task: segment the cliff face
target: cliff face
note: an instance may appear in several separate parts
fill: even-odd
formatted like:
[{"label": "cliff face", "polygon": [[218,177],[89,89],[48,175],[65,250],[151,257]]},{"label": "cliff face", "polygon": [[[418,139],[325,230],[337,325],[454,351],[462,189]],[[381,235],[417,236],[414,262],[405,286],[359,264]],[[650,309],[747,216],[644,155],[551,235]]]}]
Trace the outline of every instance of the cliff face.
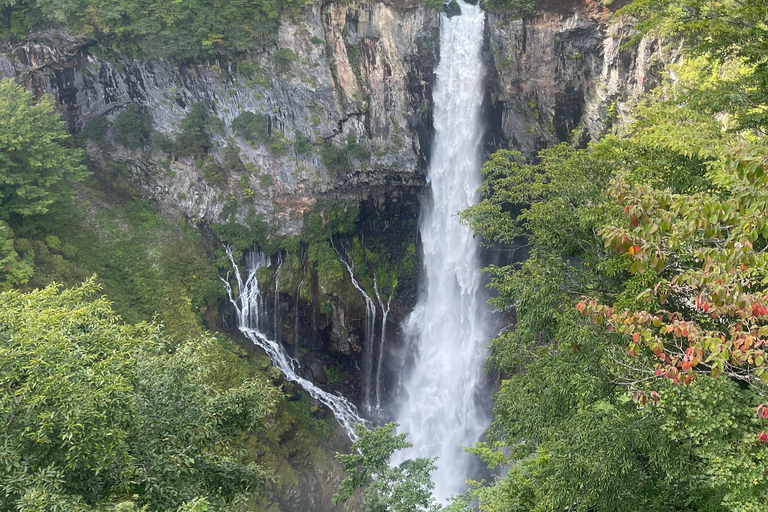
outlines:
[{"label": "cliff face", "polygon": [[[109,177],[117,163],[131,185],[160,205],[166,213],[185,216],[193,224],[236,222],[245,224],[261,216],[280,234],[295,234],[303,228],[304,214],[319,201],[336,198],[361,208],[357,227],[362,238],[389,247],[417,244],[416,223],[432,133],[432,89],[439,52],[439,13],[416,0],[352,1],[308,5],[299,17],[283,19],[276,44],[209,64],[185,64],[139,59],[104,49],[102,44],[50,30],[0,49],[0,77],[11,76],[39,94],[50,93],[57,99],[71,131],[81,133],[103,118],[112,121],[131,104],[141,105],[151,117],[155,142],[131,149],[117,143],[116,126],[107,124],[101,141],[91,139],[86,146],[93,172]],[[659,71],[674,54],[652,39],[622,50],[633,34],[631,25],[612,20],[588,1],[571,3],[549,0],[535,16],[521,21],[490,13],[486,20],[488,151],[509,146],[532,158],[539,150],[565,140],[584,144],[627,120],[639,95],[659,83]],[[298,290],[269,296],[270,315],[277,315],[281,338],[292,345],[307,378],[354,398],[360,393],[361,341],[365,335],[365,304],[360,294],[319,289],[318,276],[305,271],[303,253]],[[341,510],[328,503],[339,476],[333,469],[317,468],[278,490],[272,510]],[[183,120],[198,103],[212,116],[212,146],[206,159],[174,154],[157,141],[179,139]],[[419,275],[397,285],[387,331],[396,350],[397,327],[413,305]],[[268,118],[268,138],[248,142],[233,129],[233,121],[245,110]],[[226,147],[238,151],[243,165],[229,166],[224,156]],[[310,299],[300,291],[305,279],[314,288]],[[384,372],[397,372],[396,362],[385,360]],[[215,165],[222,176],[212,180],[209,167]]]},{"label": "cliff face", "polygon": [[[300,17],[283,19],[276,45],[241,56],[204,65],[142,60],[103,50],[97,43],[53,31],[39,34],[0,52],[0,76],[14,76],[38,93],[49,92],[58,99],[71,130],[79,133],[100,115],[111,119],[132,102],[144,106],[150,114],[156,134],[171,140],[178,138],[182,120],[198,102],[217,120],[210,153],[215,164],[224,165],[223,149],[229,144],[237,148],[245,169],[223,168],[224,180],[206,179],[201,160],[168,154],[148,144],[135,150],[110,145],[89,144],[88,153],[97,163],[107,158],[127,164],[134,182],[168,209],[206,222],[244,221],[249,213],[262,216],[283,235],[300,230],[304,213],[319,199],[330,197],[351,200],[417,194],[422,185],[431,136],[431,90],[439,48],[439,16],[435,10],[413,0],[393,2],[326,3],[308,6]],[[667,58],[656,40],[644,40],[632,49],[621,49],[632,34],[631,26],[607,20],[607,14],[578,2],[571,6],[543,5],[550,9],[525,20],[512,20],[497,14],[488,14],[486,28],[489,69],[489,129],[495,147],[515,147],[528,156],[559,141],[587,142],[627,117],[639,94],[658,83],[658,70]],[[244,110],[262,114],[269,119],[269,141],[249,142],[236,134],[231,123]],[[335,165],[332,157],[340,155],[341,164]],[[352,143],[358,151],[344,152]]]},{"label": "cliff face", "polygon": [[[421,187],[423,180],[419,162],[424,162],[419,136],[409,129],[409,121],[424,126],[418,115],[428,111],[430,77],[437,50],[434,46],[425,49],[424,42],[435,40],[439,24],[436,12],[421,5],[388,5],[383,2],[310,5],[298,19],[282,19],[276,48],[206,65],[175,65],[169,62],[134,59],[111,52],[107,57],[95,42],[75,38],[59,32],[45,32],[8,48],[0,57],[0,76],[14,76],[38,93],[49,92],[60,102],[71,131],[80,132],[99,115],[112,118],[130,103],[138,103],[150,112],[155,132],[171,141],[179,136],[182,120],[194,104],[201,103],[219,124],[212,134],[214,148],[209,152],[219,164],[223,163],[222,148],[234,143],[247,170],[225,169],[225,183],[213,183],[204,176],[199,161],[183,156],[172,159],[170,155],[148,145],[132,151],[123,148],[89,145],[89,154],[96,162],[106,157],[129,165],[133,178],[144,191],[172,210],[211,222],[244,221],[249,210],[262,215],[284,235],[300,229],[304,213],[319,197],[330,196],[360,201],[373,192],[380,195],[399,187]],[[269,143],[249,143],[233,131],[232,122],[243,110],[262,114],[269,119]],[[321,150],[324,144],[342,150],[351,143],[359,145],[357,154],[333,170],[324,165]],[[235,212],[224,211],[228,198],[237,198]],[[300,151],[293,145],[299,138],[312,144]]]},{"label": "cliff face", "polygon": [[499,15],[488,15],[486,28],[489,48],[495,64],[491,87],[492,120],[491,125],[497,146],[505,146],[520,150],[527,157],[532,157],[540,150],[560,142],[568,141],[582,145],[599,137],[612,128],[627,121],[640,95],[658,85],[664,64],[674,57],[674,51],[667,50],[658,40],[647,38],[628,48],[622,48],[636,33],[628,21],[613,21],[606,10],[590,9],[588,3],[564,7],[558,6],[551,12],[543,12],[524,20],[511,20]]}]

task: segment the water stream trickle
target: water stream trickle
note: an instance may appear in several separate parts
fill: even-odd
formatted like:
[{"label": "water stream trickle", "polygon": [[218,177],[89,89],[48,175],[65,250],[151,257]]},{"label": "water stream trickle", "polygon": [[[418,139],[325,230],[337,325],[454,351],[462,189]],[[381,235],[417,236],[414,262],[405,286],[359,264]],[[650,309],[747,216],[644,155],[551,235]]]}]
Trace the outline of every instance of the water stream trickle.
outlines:
[{"label": "water stream trickle", "polygon": [[485,73],[481,51],[483,41],[484,13],[479,7],[457,0],[463,14],[451,18],[441,15],[440,42],[441,53],[433,99],[435,135],[428,175],[431,194],[423,206],[419,226],[423,245],[426,280],[418,305],[403,325],[407,343],[414,353],[414,362],[410,373],[403,377],[400,403],[395,412],[395,418],[414,446],[397,456],[397,460],[416,457],[437,457],[438,470],[433,474],[436,498],[444,502],[450,495],[466,491],[465,480],[474,461],[472,456],[463,451],[462,446],[471,446],[481,436],[488,424],[488,411],[477,399],[485,384],[483,369],[489,332],[485,291],[479,270],[478,245],[471,230],[460,223],[456,213],[476,203],[481,177],[479,173],[483,132],[481,109],[484,95],[483,80]]},{"label": "water stream trickle", "polygon": [[348,273],[352,284],[362,295],[366,304],[366,321],[364,331],[363,362],[364,384],[364,390],[363,409],[370,415],[373,411],[373,394],[374,390],[373,379],[373,361],[376,313],[376,308],[373,301],[355,278],[354,265],[352,258],[348,256],[344,258],[332,241],[332,245],[341,263],[346,269]]},{"label": "water stream trickle", "polygon": [[352,440],[357,439],[354,429],[357,423],[367,423],[358,413],[353,404],[341,396],[328,393],[297,374],[298,364],[296,360],[287,356],[280,343],[267,337],[263,332],[268,320],[263,298],[260,292],[256,275],[258,269],[269,265],[269,261],[261,252],[251,251],[245,255],[245,279],[234,259],[231,248],[227,248],[226,251],[232,265],[234,277],[237,284],[237,294],[233,291],[228,274],[226,279],[222,279],[230,300],[236,311],[239,329],[247,338],[266,352],[274,365],[282,372],[287,380],[298,384],[315,399],[328,407]]},{"label": "water stream trickle", "polygon": [[373,281],[373,286],[376,298],[382,311],[382,319],[380,335],[379,350],[375,380],[376,410],[381,411],[381,404],[382,364],[385,354],[386,330],[387,323],[392,297],[391,293],[386,302],[382,301],[375,275]]}]

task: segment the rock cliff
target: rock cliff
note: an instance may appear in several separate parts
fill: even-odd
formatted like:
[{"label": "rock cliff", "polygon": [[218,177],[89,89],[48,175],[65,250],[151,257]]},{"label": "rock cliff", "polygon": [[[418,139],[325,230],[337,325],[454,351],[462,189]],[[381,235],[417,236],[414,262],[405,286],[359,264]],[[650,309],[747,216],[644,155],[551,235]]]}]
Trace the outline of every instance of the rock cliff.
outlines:
[{"label": "rock cliff", "polygon": [[[306,214],[320,202],[334,199],[361,209],[356,228],[361,238],[403,253],[417,243],[416,223],[432,135],[432,89],[439,52],[439,12],[417,0],[352,1],[309,4],[299,16],[281,19],[277,42],[203,64],[141,59],[111,49],[106,42],[72,36],[61,30],[48,30],[0,47],[0,77],[14,77],[38,94],[50,93],[57,99],[71,131],[86,136],[91,169],[108,181],[115,172],[170,215],[181,215],[200,228],[216,223],[248,224],[262,218],[276,235],[290,235],[302,231]],[[535,15],[520,21],[489,12],[486,21],[488,151],[508,146],[532,158],[539,150],[567,140],[581,146],[628,120],[639,96],[659,83],[662,65],[675,57],[675,51],[650,38],[625,48],[634,33],[630,22],[613,20],[601,3],[542,0]],[[307,272],[302,251],[295,292],[269,292],[270,314],[280,318],[275,324],[305,369],[305,377],[359,399],[361,348],[366,323],[363,297],[349,286],[346,293],[319,285],[317,272]],[[281,510],[336,510],[327,503],[339,473],[324,467],[283,488],[273,504]],[[206,128],[212,142],[205,155],[189,156],[173,148],[182,135],[185,118],[200,104],[211,119]],[[151,132],[134,145],[121,144],[117,117],[135,104],[151,118]],[[418,278],[418,263],[414,274],[396,288],[388,330],[396,349],[397,327],[414,303]],[[249,139],[236,129],[236,120],[244,111],[259,115],[268,121],[262,139]],[[397,361],[387,359],[383,369],[389,376],[397,371]],[[312,293],[302,293],[303,283],[311,283]]]},{"label": "rock cliff", "polygon": [[[19,43],[8,45],[0,58],[0,76],[14,76],[38,93],[49,92],[59,101],[71,131],[79,133],[101,115],[111,120],[131,103],[140,104],[150,114],[155,135],[171,140],[179,138],[183,118],[200,102],[218,125],[212,130],[213,148],[208,152],[214,164],[224,165],[223,148],[232,144],[238,149],[243,168],[224,168],[225,180],[207,180],[201,159],[167,153],[148,143],[132,150],[112,145],[88,145],[88,153],[95,162],[108,158],[129,165],[133,180],[149,195],[170,209],[206,222],[244,221],[250,212],[263,217],[283,235],[300,230],[304,213],[321,197],[330,196],[359,201],[373,193],[380,196],[402,187],[420,187],[423,183],[422,138],[428,137],[429,86],[437,49],[426,42],[435,40],[439,24],[435,11],[419,4],[393,6],[382,2],[352,2],[344,5],[332,3],[309,5],[299,18],[282,20],[276,45],[208,64],[179,64],[138,59],[103,49],[99,43],[52,31],[36,34]],[[245,110],[267,117],[269,140],[259,142],[247,141],[233,130],[232,121]],[[351,154],[343,151],[352,143],[358,151]]]}]

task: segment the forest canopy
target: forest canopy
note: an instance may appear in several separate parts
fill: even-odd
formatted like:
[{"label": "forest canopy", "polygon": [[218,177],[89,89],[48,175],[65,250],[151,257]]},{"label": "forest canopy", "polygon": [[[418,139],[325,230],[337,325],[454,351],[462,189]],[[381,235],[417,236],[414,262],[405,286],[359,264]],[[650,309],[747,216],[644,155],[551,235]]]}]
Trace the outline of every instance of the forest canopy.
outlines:
[{"label": "forest canopy", "polygon": [[76,288],[62,290],[57,285],[28,293],[10,291],[0,294],[0,429],[1,509],[27,511],[60,510],[75,511],[134,510],[133,504],[153,510],[174,510],[199,503],[214,505],[217,510],[236,510],[268,475],[257,463],[242,462],[241,439],[244,432],[260,429],[275,403],[274,387],[254,379],[225,383],[214,378],[216,342],[208,336],[175,346],[158,327],[144,323],[132,325],[122,324],[92,278]]},{"label": "forest canopy", "polygon": [[64,26],[76,35],[99,39],[106,47],[112,41],[124,50],[139,52],[150,57],[169,58],[176,61],[198,61],[208,59],[223,51],[240,52],[274,39],[281,15],[298,12],[308,0],[187,0],[170,2],[161,0],[0,0],[0,38],[21,37],[34,30],[47,27]]}]

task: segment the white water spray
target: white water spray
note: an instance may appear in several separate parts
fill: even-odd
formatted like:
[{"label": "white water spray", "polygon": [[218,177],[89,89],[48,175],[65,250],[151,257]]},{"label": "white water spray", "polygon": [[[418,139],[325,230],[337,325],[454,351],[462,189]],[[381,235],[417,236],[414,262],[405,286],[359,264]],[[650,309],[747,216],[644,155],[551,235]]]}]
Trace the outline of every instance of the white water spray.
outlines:
[{"label": "white water spray", "polygon": [[404,331],[415,352],[414,366],[409,376],[403,379],[403,398],[395,417],[415,447],[400,454],[398,458],[437,457],[438,470],[433,474],[436,498],[444,502],[450,495],[466,491],[465,479],[474,458],[463,451],[462,446],[471,446],[481,436],[488,424],[488,415],[477,399],[483,385],[483,365],[486,358],[486,344],[489,337],[485,290],[479,272],[478,247],[471,230],[459,222],[456,213],[474,204],[481,181],[479,172],[483,131],[481,116],[484,71],[481,53],[483,41],[484,13],[480,8],[457,0],[463,14],[451,18],[441,15],[440,42],[441,53],[434,96],[435,137],[428,174],[432,197],[423,207],[420,225],[426,275],[426,288],[416,308],[404,325]]},{"label": "white water spray", "polygon": [[282,372],[287,380],[298,384],[314,398],[328,407],[353,441],[357,439],[354,430],[355,424],[367,422],[358,415],[354,405],[341,396],[331,394],[322,390],[309,381],[297,375],[298,364],[296,360],[287,356],[278,342],[270,339],[260,331],[266,321],[266,313],[256,277],[257,269],[270,265],[268,261],[260,252],[249,252],[245,258],[247,276],[244,280],[233,256],[232,249],[227,247],[226,251],[231,262],[237,284],[238,297],[235,296],[229,281],[229,273],[226,279],[222,279],[230,300],[237,313],[239,330],[250,340],[266,352],[274,365]]}]

